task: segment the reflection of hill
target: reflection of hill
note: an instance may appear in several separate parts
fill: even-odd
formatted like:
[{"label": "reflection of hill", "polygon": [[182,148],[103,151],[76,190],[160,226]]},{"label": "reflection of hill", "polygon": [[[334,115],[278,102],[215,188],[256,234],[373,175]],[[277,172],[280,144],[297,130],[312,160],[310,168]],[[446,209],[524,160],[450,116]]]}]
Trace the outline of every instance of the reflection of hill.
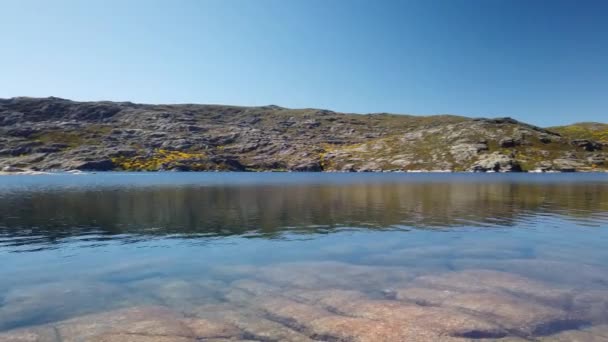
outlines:
[{"label": "reflection of hill", "polygon": [[313,233],[341,226],[377,228],[400,226],[423,228],[469,226],[507,226],[529,220],[537,214],[560,215],[577,219],[592,219],[608,212],[608,184],[594,183],[553,184],[549,183],[521,184],[504,182],[496,183],[437,183],[322,184],[301,186],[296,185],[224,186],[200,187],[196,186],[89,189],[76,191],[50,191],[13,193],[0,198],[0,235],[13,240],[22,235],[24,243],[52,241],[58,238],[81,235],[89,231],[109,235],[119,234],[152,235],[177,234],[194,235],[199,234],[228,235],[252,232],[270,236],[283,232]]}]

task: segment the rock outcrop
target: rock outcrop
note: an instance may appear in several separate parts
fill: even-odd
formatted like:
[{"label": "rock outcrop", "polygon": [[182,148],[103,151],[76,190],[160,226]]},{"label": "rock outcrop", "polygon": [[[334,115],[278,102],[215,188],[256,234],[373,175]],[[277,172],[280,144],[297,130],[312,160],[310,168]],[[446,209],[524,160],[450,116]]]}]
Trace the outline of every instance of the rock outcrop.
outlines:
[{"label": "rock outcrop", "polygon": [[608,126],[588,123],[544,129],[509,118],[475,119],[452,115],[422,116],[379,114],[357,115],[314,109],[289,109],[276,106],[246,107],[211,105],[148,105],[125,102],[76,102],[58,98],[22,98],[0,99],[0,168],[8,170],[82,170],[107,171],[114,170],[137,171],[314,171],[410,171],[433,170],[470,171],[590,171],[607,169],[603,147],[608,143]]}]

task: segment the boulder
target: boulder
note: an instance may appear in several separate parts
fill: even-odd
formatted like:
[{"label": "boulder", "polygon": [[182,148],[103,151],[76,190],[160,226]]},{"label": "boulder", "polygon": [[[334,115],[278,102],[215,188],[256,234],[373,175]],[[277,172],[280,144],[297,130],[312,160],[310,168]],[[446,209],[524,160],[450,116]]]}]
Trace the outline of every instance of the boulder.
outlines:
[{"label": "boulder", "polygon": [[552,142],[552,141],[551,137],[547,134],[542,134],[538,136],[539,140],[539,141],[545,144],[548,144]]},{"label": "boulder", "polygon": [[161,148],[165,149],[174,150],[185,150],[190,148],[193,144],[189,141],[185,139],[176,139],[174,140],[167,140],[162,143]]},{"label": "boulder", "polygon": [[101,159],[103,160],[87,161],[77,161],[72,163],[72,167],[70,169],[85,171],[109,171],[113,170],[116,166],[111,159]]},{"label": "boulder", "polygon": [[522,169],[519,163],[514,157],[500,153],[501,152],[494,152],[494,153],[481,156],[479,160],[472,166],[470,170],[476,172],[485,172],[489,171],[502,172],[521,172]]},{"label": "boulder", "polygon": [[553,162],[554,169],[563,172],[576,172],[579,168],[584,167],[584,163],[574,159],[555,159]]},{"label": "boulder", "polygon": [[489,150],[488,145],[486,141],[481,141],[476,143],[460,143],[453,145],[450,149],[450,151],[455,160],[460,161],[465,161],[477,156],[480,153]]},{"label": "boulder", "polygon": [[222,170],[235,171],[244,171],[245,167],[236,157],[228,156],[211,156],[208,160],[219,166]]},{"label": "boulder", "polygon": [[12,166],[6,166],[2,168],[2,172],[14,173],[15,172],[22,172],[25,170]]},{"label": "boulder", "polygon": [[304,161],[292,167],[291,168],[292,171],[303,172],[318,172],[323,170],[321,165],[320,165],[319,161],[309,160],[308,161]]},{"label": "boulder", "polygon": [[602,144],[599,143],[595,141],[586,139],[576,139],[571,141],[571,145],[576,147],[585,149],[587,151],[591,152],[595,151],[603,149],[602,148]]},{"label": "boulder", "polygon": [[515,147],[521,145],[522,141],[520,139],[514,138],[504,138],[499,141],[499,145],[504,148],[510,148]]},{"label": "boulder", "polygon": [[605,156],[598,154],[594,155],[593,155],[587,158],[588,162],[593,165],[600,166],[605,164],[606,160]]}]

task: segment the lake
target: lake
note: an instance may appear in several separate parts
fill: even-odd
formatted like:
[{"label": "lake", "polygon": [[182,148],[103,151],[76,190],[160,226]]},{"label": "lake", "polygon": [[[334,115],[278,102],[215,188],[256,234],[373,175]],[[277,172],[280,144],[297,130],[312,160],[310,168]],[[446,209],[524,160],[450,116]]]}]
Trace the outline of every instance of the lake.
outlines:
[{"label": "lake", "polygon": [[217,341],[608,341],[608,174],[569,174],[227,173],[101,173],[78,175],[0,176],[0,341]]}]

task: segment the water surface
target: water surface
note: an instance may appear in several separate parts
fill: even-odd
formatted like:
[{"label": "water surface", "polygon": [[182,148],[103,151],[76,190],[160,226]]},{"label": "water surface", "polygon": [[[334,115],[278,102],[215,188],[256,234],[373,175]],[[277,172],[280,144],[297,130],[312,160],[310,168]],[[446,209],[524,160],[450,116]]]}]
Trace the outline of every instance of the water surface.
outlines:
[{"label": "water surface", "polygon": [[266,341],[412,341],[518,340],[599,341],[608,339],[608,174],[387,174],[183,173],[99,173],[83,175],[7,176],[0,179],[0,341],[14,341],[26,335],[54,341],[187,341],[220,339]]}]

